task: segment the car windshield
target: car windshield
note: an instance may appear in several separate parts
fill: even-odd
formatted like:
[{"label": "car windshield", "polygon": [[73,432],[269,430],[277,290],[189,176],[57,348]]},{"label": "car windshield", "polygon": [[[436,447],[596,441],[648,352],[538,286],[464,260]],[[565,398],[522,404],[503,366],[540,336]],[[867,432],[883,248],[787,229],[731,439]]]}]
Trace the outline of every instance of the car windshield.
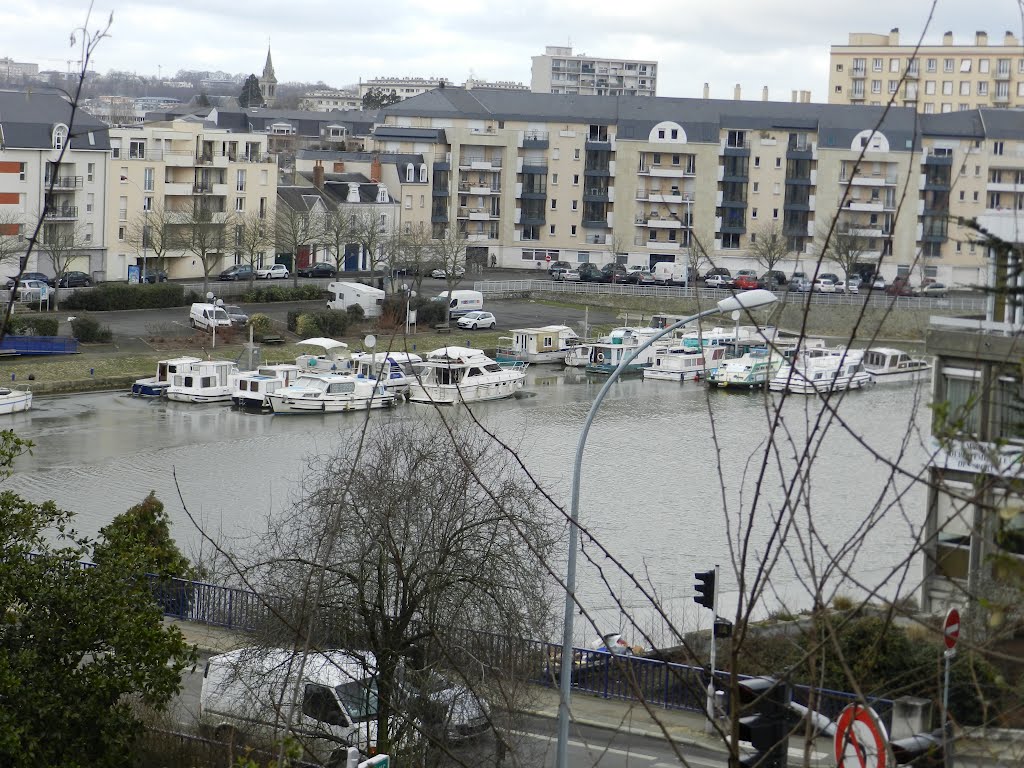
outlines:
[{"label": "car windshield", "polygon": [[376,682],[370,679],[360,681],[353,681],[336,686],[335,690],[340,700],[353,719],[357,721],[365,721],[374,719],[377,715],[378,709],[378,703]]},{"label": "car windshield", "polygon": [[470,312],[465,315],[466,318],[471,319],[477,319],[483,316],[482,313],[478,312]]},{"label": "car windshield", "polygon": [[231,305],[227,305],[223,308],[229,315],[234,314],[244,314],[242,310],[239,306]]}]

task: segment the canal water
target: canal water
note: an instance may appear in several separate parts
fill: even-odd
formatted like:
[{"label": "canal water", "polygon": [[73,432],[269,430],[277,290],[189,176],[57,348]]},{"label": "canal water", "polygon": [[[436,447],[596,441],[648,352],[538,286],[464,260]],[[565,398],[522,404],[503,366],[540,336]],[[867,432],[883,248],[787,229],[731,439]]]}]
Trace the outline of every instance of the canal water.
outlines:
[{"label": "canal water", "polygon": [[[760,597],[759,612],[796,611],[813,603],[813,585],[833,558],[839,565],[828,580],[829,590],[854,597],[876,588],[883,597],[907,593],[921,577],[918,558],[905,562],[923,520],[925,490],[900,476],[890,483],[889,460],[914,476],[925,465],[928,386],[890,385],[847,394],[829,421],[818,399],[790,396],[780,407],[778,394],[709,391],[703,384],[647,381],[634,377],[617,383],[603,405],[588,440],[582,472],[581,523],[609,552],[588,543],[580,560],[579,592],[588,609],[606,632],[627,628],[623,612],[631,613],[660,643],[666,630],[632,579],[656,596],[668,618],[688,629],[707,625],[710,613],[693,605],[693,573],[721,565],[721,611],[728,616],[736,604],[738,547],[748,541],[747,578],[753,576],[766,554],[777,559],[769,586]],[[198,556],[206,547],[197,525],[213,536],[242,544],[248,533],[261,530],[267,516],[294,502],[310,458],[336,449],[360,427],[361,415],[285,417],[247,413],[216,405],[197,406],[102,393],[36,399],[33,410],[4,422],[35,443],[34,453],[18,460],[15,474],[2,486],[37,501],[50,499],[76,514],[76,530],[89,536],[154,489],[172,516],[174,535],[187,555]],[[515,446],[534,476],[567,508],[572,464],[580,428],[603,379],[575,371],[533,366],[521,397],[473,407],[481,421]],[[793,484],[806,491],[790,517],[781,555],[771,522],[783,507],[784,487]],[[407,404],[371,418],[406,418],[420,406]],[[797,458],[806,450],[816,456],[808,472],[795,474]],[[597,632],[585,627],[578,631],[578,642],[588,642]],[[809,443],[807,436],[819,423],[828,427]],[[778,410],[777,440],[767,439]],[[849,546],[863,532],[861,544]]]}]

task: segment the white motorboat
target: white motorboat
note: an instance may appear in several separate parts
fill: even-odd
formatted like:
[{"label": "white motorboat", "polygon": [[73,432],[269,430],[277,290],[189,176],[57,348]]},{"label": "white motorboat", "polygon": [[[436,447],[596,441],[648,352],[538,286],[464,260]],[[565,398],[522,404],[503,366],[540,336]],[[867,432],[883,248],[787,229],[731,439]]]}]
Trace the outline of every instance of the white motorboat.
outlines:
[{"label": "white motorboat", "polygon": [[784,361],[784,356],[780,351],[763,347],[752,349],[740,357],[725,360],[709,375],[707,380],[709,385],[721,388],[747,389],[763,387],[778,372]]},{"label": "white motorboat", "polygon": [[210,360],[197,362],[181,366],[181,370],[172,376],[170,383],[166,390],[167,399],[179,402],[200,403],[226,402],[231,400],[239,372],[237,366],[233,361],[223,360]]},{"label": "white motorboat", "polygon": [[242,373],[238,375],[235,387],[231,397],[232,402],[238,407],[263,410],[270,408],[270,402],[267,396],[281,388],[288,386],[294,382],[302,371],[296,364],[269,364],[260,367],[255,371]]},{"label": "white motorboat", "polygon": [[4,415],[27,411],[31,408],[32,402],[32,394],[27,385],[14,385],[9,387],[5,386],[0,387],[0,415]]},{"label": "white motorboat", "polygon": [[407,394],[414,377],[414,366],[422,362],[422,358],[418,355],[406,352],[378,352],[376,353],[359,353],[353,356],[355,375],[363,379],[382,382],[385,391],[398,395]]},{"label": "white motorboat", "polygon": [[567,354],[580,344],[580,340],[574,329],[564,325],[551,325],[546,327],[513,329],[511,337],[501,337],[497,346],[495,358],[499,363],[520,361],[532,364],[564,363]]},{"label": "white motorboat", "polygon": [[774,341],[777,335],[777,328],[770,326],[763,327],[744,325],[739,325],[729,328],[717,326],[710,328],[685,332],[680,337],[684,346],[696,346],[711,347],[724,346],[731,349],[747,351],[750,347],[761,346]]},{"label": "white motorboat", "polygon": [[278,389],[267,395],[273,414],[314,414],[335,413],[392,407],[396,401],[396,395],[386,392],[383,386],[374,380],[362,379],[350,374],[305,374],[301,375],[293,384]]},{"label": "white motorboat", "polygon": [[[616,369],[619,363],[649,339],[661,331],[655,328],[620,327],[612,330],[609,335],[595,342],[588,342],[590,353],[589,361],[586,366],[586,372],[591,373],[609,374]],[[638,373],[652,364],[657,349],[653,346],[645,349],[625,367],[624,373]]]},{"label": "white motorboat", "polygon": [[797,394],[809,394],[835,392],[866,387],[874,383],[873,377],[863,367],[863,350],[836,348],[828,350],[810,349],[800,351],[792,363],[783,365],[769,382],[769,388],[773,391],[787,391]]},{"label": "white motorboat", "polygon": [[644,379],[672,380],[682,382],[688,380],[695,380],[707,375],[721,365],[726,350],[724,346],[706,347],[702,349],[677,344],[669,347],[656,347],[653,363],[642,370]]},{"label": "white motorboat", "polygon": [[563,360],[566,367],[586,367],[589,363],[592,350],[591,342],[584,342],[571,347],[565,352]]},{"label": "white motorboat", "polygon": [[919,357],[914,357],[907,353],[897,349],[884,347],[871,347],[864,352],[864,367],[875,379],[876,383],[893,383],[919,381],[930,378],[933,366],[929,360]]},{"label": "white motorboat", "polygon": [[182,367],[202,361],[196,357],[180,357],[158,361],[156,375],[136,380],[132,386],[131,392],[132,396],[151,397],[162,397],[170,383],[171,377],[182,369]]},{"label": "white motorboat", "polygon": [[320,352],[299,355],[296,359],[296,365],[306,371],[318,373],[349,373],[354,369],[355,365],[352,354],[344,342],[322,337],[316,337],[297,342],[298,345],[305,345],[321,348]]},{"label": "white motorboat", "polygon": [[503,399],[514,395],[524,387],[526,363],[516,362],[502,365],[477,349],[449,346],[428,352],[425,361],[415,366],[415,378],[410,387],[409,400],[413,402],[447,404]]}]

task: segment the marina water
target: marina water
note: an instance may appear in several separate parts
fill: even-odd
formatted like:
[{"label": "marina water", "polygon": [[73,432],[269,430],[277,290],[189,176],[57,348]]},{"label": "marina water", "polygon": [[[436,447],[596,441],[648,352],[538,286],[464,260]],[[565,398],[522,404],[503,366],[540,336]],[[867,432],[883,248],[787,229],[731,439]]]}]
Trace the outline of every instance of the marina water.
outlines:
[{"label": "marina water", "polygon": [[[633,577],[658,597],[666,613],[685,630],[708,626],[710,614],[693,605],[693,572],[722,565],[722,615],[730,616],[736,601],[735,552],[744,530],[750,526],[753,571],[770,542],[771,516],[781,508],[783,482],[792,482],[794,455],[805,449],[807,434],[822,414],[820,399],[790,396],[782,407],[777,453],[773,451],[752,522],[749,514],[779,394],[709,391],[702,383],[631,380],[618,381],[603,405],[588,440],[583,463],[580,522],[584,529],[578,594],[605,631],[621,631],[632,640],[636,638],[608,591],[619,592],[624,607],[659,644],[671,639],[644,596],[630,585]],[[285,417],[242,412],[220,405],[199,406],[102,393],[37,399],[34,410],[7,418],[6,424],[36,444],[32,455],[21,458],[5,487],[35,501],[50,499],[76,514],[76,530],[89,536],[154,489],[173,520],[172,532],[186,554],[193,557],[209,549],[196,525],[213,537],[241,545],[249,532],[262,529],[266,517],[297,499],[310,458],[331,451],[352,438],[366,414]],[[891,597],[896,579],[889,572],[905,559],[923,520],[925,490],[902,479],[888,489],[886,460],[896,460],[911,473],[919,472],[926,459],[928,385],[881,386],[845,395],[837,409],[848,430],[833,422],[815,449],[806,504],[797,512],[787,548],[763,597],[762,614],[783,608],[794,613],[812,603],[807,581],[862,526],[868,529],[863,544],[840,562],[850,577],[834,588],[838,594],[859,596],[858,584]],[[569,369],[533,366],[521,397],[473,406],[478,418],[516,448],[535,477],[567,508],[572,463],[581,425],[604,378]],[[403,419],[422,414],[429,407],[407,404],[369,418]],[[598,634],[579,620],[577,642],[587,643]],[[916,557],[909,565],[909,584],[918,581],[921,567]],[[629,574],[622,572],[587,536],[603,544]],[[564,532],[565,521],[554,512],[554,523]],[[808,565],[807,549],[814,549],[815,565]]]}]

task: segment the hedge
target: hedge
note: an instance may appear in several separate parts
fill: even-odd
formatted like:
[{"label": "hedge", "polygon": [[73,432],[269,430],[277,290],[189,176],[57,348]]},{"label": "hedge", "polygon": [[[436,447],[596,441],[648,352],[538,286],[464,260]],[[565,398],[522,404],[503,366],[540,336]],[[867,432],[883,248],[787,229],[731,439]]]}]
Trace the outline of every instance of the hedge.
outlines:
[{"label": "hedge", "polygon": [[40,316],[30,316],[12,315],[9,319],[8,332],[14,335],[57,336],[59,332],[59,319],[54,317]]},{"label": "hedge", "polygon": [[73,310],[96,311],[167,308],[185,306],[189,301],[182,285],[166,282],[153,284],[104,283],[88,291],[76,291],[62,300],[62,309]]},{"label": "hedge", "polygon": [[90,317],[76,317],[71,323],[73,336],[81,342],[85,343],[96,342],[109,342],[112,338],[112,331],[107,327],[101,327],[98,321]]},{"label": "hedge", "polygon": [[323,299],[326,293],[318,287],[309,285],[294,287],[275,286],[257,287],[252,287],[243,294],[242,301],[249,303],[264,303],[290,301]]}]

